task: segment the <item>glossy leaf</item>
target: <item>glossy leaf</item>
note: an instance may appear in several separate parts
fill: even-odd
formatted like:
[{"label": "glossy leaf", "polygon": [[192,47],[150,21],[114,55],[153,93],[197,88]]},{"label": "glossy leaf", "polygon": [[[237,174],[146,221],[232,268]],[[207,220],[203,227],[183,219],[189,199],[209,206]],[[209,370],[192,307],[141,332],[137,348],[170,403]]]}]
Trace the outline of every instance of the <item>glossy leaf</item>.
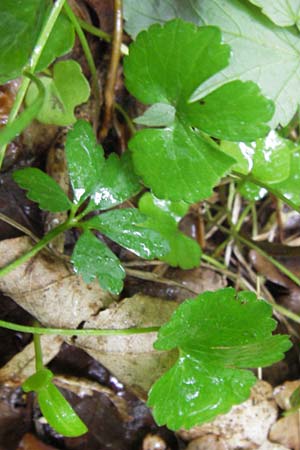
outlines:
[{"label": "glossy leaf", "polygon": [[245,175],[250,173],[258,180],[270,184],[282,181],[289,177],[291,154],[295,149],[295,144],[290,140],[282,138],[279,134],[272,130],[266,138],[257,140],[250,143],[241,142],[237,143],[231,142],[222,142],[221,147],[226,153],[236,159],[237,163],[233,169]]},{"label": "glossy leaf", "polygon": [[80,274],[85,282],[88,283],[92,282],[96,277],[102,287],[114,294],[118,294],[123,289],[123,279],[125,276],[125,272],[119,260],[109,248],[92,234],[88,229],[79,237],[74,249],[71,260],[74,266],[76,272]]},{"label": "glossy leaf", "polygon": [[73,48],[75,40],[75,31],[73,25],[65,14],[61,13],[57,19],[51,32],[44,48],[39,59],[35,72],[39,72],[46,68],[58,57],[66,54]]},{"label": "glossy leaf", "polygon": [[300,209],[300,151],[297,151],[292,154],[291,159],[291,168],[289,176],[286,180],[276,183],[272,184],[271,187],[273,193],[279,192],[286,198],[294,205],[295,209]]},{"label": "glossy leaf", "polygon": [[27,196],[30,199],[38,203],[41,209],[52,212],[60,212],[69,210],[71,208],[72,204],[64,192],[56,182],[47,174],[36,168],[26,168],[14,172],[13,177],[20,187],[28,191]]},{"label": "glossy leaf", "polygon": [[82,203],[93,191],[97,184],[100,172],[104,163],[104,152],[102,146],[97,145],[95,136],[91,126],[89,123],[83,120],[79,120],[75,124],[72,130],[68,132],[65,149],[67,158],[69,175],[74,195],[75,203]]},{"label": "glossy leaf", "polygon": [[[261,96],[257,87],[250,83],[235,82],[223,87],[198,103],[189,105],[189,98],[197,87],[228,64],[229,56],[229,47],[222,44],[219,29],[212,27],[198,28],[191,24],[176,19],[162,26],[152,25],[147,32],[142,32],[131,46],[129,55],[126,59],[124,65],[126,84],[131,93],[146,104],[164,103],[176,109],[176,116],[172,124],[168,121],[167,129],[145,130],[138,132],[130,142],[129,147],[133,154],[133,161],[138,174],[142,176],[144,183],[152,189],[156,196],[174,200],[183,199],[190,202],[197,201],[210,195],[213,187],[230,168],[232,160],[219,152],[199,133],[195,132],[194,126],[216,137],[236,140],[238,134],[241,139],[256,138],[265,134],[269,128],[264,123],[271,118],[273,111],[272,103]],[[203,171],[207,177],[202,177]]]},{"label": "glossy leaf", "polygon": [[[275,102],[276,110],[271,122],[272,129],[280,123],[284,126],[290,122],[298,107],[300,96],[300,87],[299,82],[300,72],[299,61],[300,43],[297,31],[291,28],[281,28],[273,23],[256,7],[244,0],[192,0],[178,0],[174,2],[151,0],[137,4],[136,0],[124,0],[125,18],[129,19],[126,25],[127,31],[135,36],[138,32],[157,22],[163,23],[168,20],[177,17],[191,21],[198,25],[212,25],[220,28],[224,42],[229,44],[232,50],[230,64],[224,69],[199,87],[192,98],[197,101],[220,86],[233,80],[252,80],[259,85],[264,95]],[[297,11],[298,0],[289,1],[283,0],[269,1],[264,1],[265,6],[268,3],[272,9],[283,10],[288,2],[293,12]]]},{"label": "glossy leaf", "polygon": [[242,181],[242,182],[238,184],[237,188],[240,193],[245,199],[253,202],[254,201],[258,201],[265,197],[268,192],[267,189],[248,181]]},{"label": "glossy leaf", "polygon": [[0,23],[0,85],[9,80],[16,78],[21,75],[23,68],[27,63],[42,26],[46,9],[46,2],[43,0],[26,0],[26,3],[22,0],[1,0]]},{"label": "glossy leaf", "polygon": [[37,391],[41,390],[49,384],[53,378],[53,373],[48,369],[44,368],[39,370],[28,378],[22,385],[22,390],[23,388],[24,392]]},{"label": "glossy leaf", "polygon": [[250,0],[250,2],[259,7],[262,8],[262,12],[268,17],[276,24],[280,26],[291,26],[295,24],[299,27],[300,23],[300,0],[278,0],[274,1],[270,0]]},{"label": "glossy leaf", "polygon": [[162,129],[145,129],[135,134],[129,143],[129,147],[132,152],[136,172],[141,175],[145,184],[152,188],[157,197],[170,199],[175,201],[184,200],[190,203],[211,196],[212,189],[223,175],[229,171],[229,167],[233,164],[234,160],[211,146],[189,127],[177,122],[172,128]]},{"label": "glossy leaf", "polygon": [[241,292],[237,294],[231,287],[214,292],[205,292],[194,299],[185,301],[175,312],[168,323],[161,328],[154,348],[160,350],[170,350],[178,347],[179,357],[177,363],[156,382],[150,391],[148,403],[153,409],[155,419],[159,425],[166,424],[170,429],[189,428],[212,419],[217,415],[227,412],[233,405],[246,400],[255,381],[255,377],[250,371],[244,370],[250,367],[263,367],[282,359],[284,351],[288,350],[291,344],[287,336],[281,335],[272,336],[272,332],[276,326],[276,321],[272,319],[272,308],[267,302],[260,300],[251,292]]},{"label": "glossy leaf", "polygon": [[138,176],[136,175],[134,171],[130,154],[128,152],[123,154],[120,158],[114,153],[113,153],[106,159],[91,197],[90,209],[97,209],[101,210],[110,208],[122,203],[140,191],[141,187]]},{"label": "glossy leaf", "polygon": [[103,147],[98,145],[93,131],[91,126],[87,121],[79,120],[68,134],[66,142],[66,152],[70,177],[76,203],[82,203],[87,197],[91,196],[91,200],[89,206],[89,210],[98,209],[106,209],[118,205],[139,192],[140,188],[139,180],[133,169],[130,155],[126,153],[119,158],[116,154],[111,154],[105,161]]},{"label": "glossy leaf", "polygon": [[110,211],[94,217],[85,224],[90,228],[95,229],[106,235],[112,240],[141,257],[147,259],[151,259],[165,255],[169,251],[169,247],[168,243],[161,234],[146,223],[146,217],[137,210],[133,208],[128,209],[121,209]]},{"label": "glossy leaf", "polygon": [[[53,78],[47,77],[41,77],[40,79],[45,88],[45,96],[43,104],[37,115],[37,119],[41,122],[47,124],[52,124],[62,126],[73,124],[76,120],[74,113],[74,108],[88,100],[90,93],[90,89],[89,84],[82,72],[81,67],[76,61],[70,60],[65,61],[61,61],[55,64],[53,70]],[[37,87],[32,83],[26,97],[26,102],[29,106],[34,102],[37,95]]]},{"label": "glossy leaf", "polygon": [[38,402],[42,413],[51,427],[57,432],[66,437],[76,437],[85,434],[88,430],[86,426],[79,417],[69,403],[53,383],[49,383],[48,385],[38,391],[37,394]]},{"label": "glossy leaf", "polygon": [[139,202],[139,208],[141,212],[148,216],[147,225],[157,231],[169,242],[170,250],[165,256],[159,258],[172,266],[178,266],[184,269],[190,269],[200,265],[201,250],[197,242],[184,234],[178,229],[179,222],[188,210],[188,205],[183,202],[175,203],[165,200],[160,200],[156,198],[149,193],[145,193]]}]

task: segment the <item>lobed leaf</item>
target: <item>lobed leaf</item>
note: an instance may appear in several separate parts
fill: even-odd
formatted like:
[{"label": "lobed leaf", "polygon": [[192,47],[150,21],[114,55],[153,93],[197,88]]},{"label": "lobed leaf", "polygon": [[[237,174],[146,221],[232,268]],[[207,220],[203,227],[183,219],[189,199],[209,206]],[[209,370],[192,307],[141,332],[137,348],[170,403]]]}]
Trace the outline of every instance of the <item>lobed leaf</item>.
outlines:
[{"label": "lobed leaf", "polygon": [[91,283],[96,277],[98,280],[100,285],[106,290],[114,294],[118,294],[123,289],[123,279],[125,276],[125,272],[119,260],[109,248],[92,234],[89,230],[85,230],[76,243],[71,260],[74,266],[75,271],[80,274],[86,283]]},{"label": "lobed leaf", "polygon": [[128,153],[123,154],[119,159],[117,155],[111,154],[105,161],[103,147],[97,144],[94,133],[90,124],[83,120],[79,120],[75,124],[72,130],[68,132],[66,143],[66,152],[70,177],[76,203],[81,203],[90,196],[89,210],[100,209],[106,209],[119,204],[136,194],[140,189],[139,179],[133,170],[131,159]]},{"label": "lobed leaf", "polygon": [[[273,23],[257,8],[249,3],[261,4],[270,18],[280,25],[298,23],[299,0],[278,0],[274,1],[260,0],[247,1],[241,0],[192,0],[179,0],[172,2],[150,0],[137,5],[135,0],[124,0],[125,22],[125,29],[135,37],[138,32],[157,22],[162,23],[174,18],[179,17],[199,25],[212,25],[220,28],[224,42],[230,44],[232,51],[230,65],[214,76],[198,88],[192,97],[193,101],[201,99],[209,93],[224,84],[237,79],[246,81],[251,80],[259,85],[264,95],[274,101],[276,106],[275,113],[270,123],[273,129],[280,123],[283,127],[290,122],[297,110],[300,97],[299,79],[300,75],[299,57],[300,47],[298,32],[292,28],[283,28]],[[286,8],[290,5],[288,13]]]},{"label": "lobed leaf", "polygon": [[[75,122],[76,118],[74,114],[74,108],[88,100],[90,93],[90,89],[89,84],[82,72],[81,67],[76,61],[70,60],[65,61],[61,61],[55,64],[53,70],[53,78],[45,77],[40,78],[45,88],[45,97],[42,106],[37,115],[37,119],[41,122],[47,124],[53,124],[61,126],[66,126]],[[34,102],[37,95],[37,87],[31,83],[26,98],[26,102],[29,106]]]},{"label": "lobed leaf", "polygon": [[60,212],[69,210],[72,206],[71,202],[58,184],[48,175],[39,169],[35,168],[25,168],[14,172],[13,177],[20,187],[28,191],[27,196],[30,199],[38,203],[41,209],[52,212]]},{"label": "lobed leaf", "polygon": [[141,257],[147,259],[151,259],[165,255],[169,250],[169,246],[167,241],[161,234],[146,223],[146,217],[137,210],[132,208],[128,209],[121,209],[110,211],[94,217],[85,223],[88,227],[99,231],[107,236],[114,241]]},{"label": "lobed leaf", "polygon": [[191,300],[187,300],[176,310],[168,323],[161,327],[155,346],[157,350],[169,350],[178,347],[179,357],[177,363],[156,382],[150,391],[148,403],[152,407],[155,419],[159,425],[166,424],[170,429],[189,428],[212,419],[217,415],[228,411],[232,405],[246,400],[255,381],[254,374],[244,369],[269,365],[281,359],[284,353],[292,345],[285,335],[271,335],[277,323],[272,319],[272,308],[267,302],[260,300],[251,292],[241,292],[237,295],[231,287],[214,292],[206,292]]},{"label": "lobed leaf", "polygon": [[[227,65],[230,51],[229,47],[221,43],[221,32],[215,27],[198,27],[178,19],[167,23],[162,27],[156,24],[151,26],[148,31],[140,33],[136,40],[130,47],[130,55],[126,57],[124,66],[126,86],[139,100],[147,104],[155,104],[139,120],[152,126],[161,126],[167,123],[167,128],[139,131],[129,143],[137,173],[142,176],[144,183],[151,188],[156,196],[173,200],[183,199],[189,202],[197,201],[210,195],[213,187],[232,165],[232,159],[223,154],[200,133],[194,130],[195,127],[219,138],[235,139],[238,135],[241,139],[249,138],[253,139],[265,134],[268,128],[265,122],[269,120],[273,113],[273,103],[261,96],[258,88],[251,83],[234,82],[222,87],[196,104],[189,104],[189,99],[196,88]],[[153,108],[158,104],[162,104],[169,112],[164,121],[161,114],[157,113],[158,105],[153,118]]]},{"label": "lobed leaf", "polygon": [[166,255],[159,258],[172,266],[178,266],[184,269],[190,269],[200,265],[201,250],[197,242],[184,234],[177,228],[181,219],[188,212],[188,205],[183,202],[175,203],[165,200],[159,200],[149,193],[145,193],[139,202],[139,210],[148,217],[147,224],[149,227],[157,231],[169,242],[170,250]]}]

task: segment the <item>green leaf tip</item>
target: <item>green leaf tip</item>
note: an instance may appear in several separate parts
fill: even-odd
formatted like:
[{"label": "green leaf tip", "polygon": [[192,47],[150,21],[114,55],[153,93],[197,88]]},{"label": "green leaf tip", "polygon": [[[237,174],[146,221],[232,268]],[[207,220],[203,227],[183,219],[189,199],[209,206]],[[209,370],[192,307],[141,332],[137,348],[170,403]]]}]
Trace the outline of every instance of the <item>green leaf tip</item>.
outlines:
[{"label": "green leaf tip", "polygon": [[149,394],[148,405],[152,406],[155,419],[159,425],[166,424],[170,429],[189,428],[213,419],[216,415],[225,413],[234,405],[246,400],[256,379],[252,372],[244,369],[267,366],[282,359],[284,352],[290,348],[291,343],[286,335],[271,335],[277,323],[272,318],[272,309],[270,305],[250,292],[241,292],[237,294],[231,287],[214,292],[205,292],[194,299],[185,301],[174,313],[169,322],[161,327],[155,347],[159,350],[179,349],[179,358],[175,365],[154,384]]},{"label": "green leaf tip", "polygon": [[67,437],[76,437],[85,434],[88,430],[85,425],[69,403],[64,397],[59,390],[53,383],[52,380],[54,376],[50,370],[46,368],[42,368],[28,378],[22,385],[24,392],[28,392],[32,391],[36,392],[39,406],[43,415],[51,427],[57,432]]},{"label": "green leaf tip", "polygon": [[230,53],[230,47],[222,43],[220,29],[212,26],[198,27],[179,18],[166,23],[162,26],[158,24],[153,25],[146,31],[142,31],[131,45],[129,55],[125,58],[124,69],[126,86],[141,102],[152,105],[137,122],[156,128],[139,130],[129,143],[136,172],[141,176],[146,186],[150,187],[157,197],[177,201],[182,199],[190,203],[198,201],[211,195],[213,188],[234,163],[233,159],[219,150],[217,145],[205,138],[203,132],[217,138],[236,140],[255,139],[266,134],[269,129],[266,123],[272,116],[274,109],[273,103],[261,95],[258,87],[252,82],[233,81],[221,87],[195,103],[190,103],[190,97],[199,86],[228,65]]},{"label": "green leaf tip", "polygon": [[19,186],[28,191],[27,196],[30,199],[38,203],[41,209],[52,212],[61,212],[69,210],[72,206],[71,202],[58,184],[48,175],[39,169],[35,168],[26,168],[15,171],[12,178],[17,182]]}]

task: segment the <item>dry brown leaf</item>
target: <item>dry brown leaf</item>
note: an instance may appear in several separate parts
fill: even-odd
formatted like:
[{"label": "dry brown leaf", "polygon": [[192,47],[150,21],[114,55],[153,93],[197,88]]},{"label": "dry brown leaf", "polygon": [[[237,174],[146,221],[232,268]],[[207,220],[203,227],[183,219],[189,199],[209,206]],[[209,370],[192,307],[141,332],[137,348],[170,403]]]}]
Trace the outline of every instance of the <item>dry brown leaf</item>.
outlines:
[{"label": "dry brown leaf", "polygon": [[[147,391],[153,383],[175,360],[176,352],[159,352],[154,350],[153,346],[157,333],[152,333],[138,334],[132,335],[99,337],[93,336],[81,336],[76,339],[76,345],[82,348],[99,361],[108,369],[122,382],[129,385],[135,385]],[[101,312],[94,318],[85,323],[85,328],[98,328],[103,329],[112,328],[117,329],[143,327],[160,326],[168,320],[178,305],[174,302],[141,295],[135,295],[108,309]]]},{"label": "dry brown leaf", "polygon": [[277,417],[277,406],[272,394],[272,386],[268,383],[264,381],[258,381],[252,390],[250,398],[245,402],[239,405],[234,406],[228,414],[219,416],[213,421],[201,426],[195,427],[188,431],[184,430],[180,431],[180,436],[186,440],[190,440],[212,434],[226,442],[227,450],[258,448],[266,442],[270,427],[275,421]]},{"label": "dry brown leaf", "polygon": [[[20,353],[18,353],[4,366],[0,370],[0,383],[14,387],[21,384],[30,376],[35,372],[35,352],[33,343],[29,343]],[[61,345],[64,340],[59,336],[49,336],[43,335],[41,338],[41,344],[43,351],[43,362],[45,365],[53,359],[59,351]]]},{"label": "dry brown leaf", "polygon": [[[54,257],[40,253],[36,257],[20,266],[5,276],[0,278],[0,290],[7,295],[36,318],[40,322],[45,326],[63,328],[76,328],[82,322],[87,320],[111,302],[113,298],[110,294],[102,290],[97,281],[88,285],[78,276],[71,272],[62,261]],[[0,241],[1,267],[5,266],[29,250],[32,246],[29,238],[25,237]]]},{"label": "dry brown leaf", "polygon": [[296,450],[300,450],[300,413],[296,412],[280,419],[273,425],[270,431],[269,438],[270,440],[285,446],[291,449]]},{"label": "dry brown leaf", "polygon": [[47,445],[41,441],[36,437],[30,433],[26,433],[23,437],[17,449],[18,450],[57,450],[54,447]]},{"label": "dry brown leaf", "polygon": [[276,402],[281,409],[286,410],[291,409],[290,398],[293,393],[300,385],[300,380],[295,380],[293,381],[287,381],[281,385],[276,387],[274,390],[273,394]]}]

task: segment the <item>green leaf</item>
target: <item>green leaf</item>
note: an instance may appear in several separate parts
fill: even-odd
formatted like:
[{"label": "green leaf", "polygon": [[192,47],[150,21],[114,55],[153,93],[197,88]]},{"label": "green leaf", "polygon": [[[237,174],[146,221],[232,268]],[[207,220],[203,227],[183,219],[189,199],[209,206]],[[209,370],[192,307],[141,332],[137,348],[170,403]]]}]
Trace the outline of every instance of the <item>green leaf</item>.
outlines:
[{"label": "green leaf", "polygon": [[151,228],[158,231],[170,244],[170,252],[159,258],[172,266],[178,266],[184,269],[190,269],[194,267],[198,267],[200,263],[201,250],[196,241],[183,234],[178,228],[178,225],[181,219],[188,211],[188,205],[183,202],[175,203],[165,200],[159,200],[149,193],[145,193],[139,202],[139,208],[141,212],[148,216],[147,225]]},{"label": "green leaf", "polygon": [[238,184],[238,190],[243,197],[247,200],[252,201],[258,201],[265,197],[268,192],[267,189],[248,181],[242,181],[242,182]]},{"label": "green leaf", "polygon": [[296,30],[280,28],[271,22],[256,8],[242,0],[216,0],[212,2],[208,0],[197,0],[196,5],[198,18],[197,22],[221,27],[224,41],[230,43],[232,54],[231,64],[221,72],[197,89],[191,99],[196,100],[201,98],[209,92],[216,89],[221,85],[237,78],[243,80],[251,80],[258,83],[264,95],[275,101],[276,110],[270,125],[274,128],[280,123],[283,127],[290,122],[298,107],[300,96],[299,78],[300,74],[299,59],[300,45],[299,36]]},{"label": "green leaf", "polygon": [[69,403],[54,384],[50,383],[48,385],[37,392],[38,402],[42,413],[51,427],[57,432],[66,437],[76,437],[85,434],[88,430],[86,426],[79,417]]},{"label": "green leaf", "polygon": [[[124,0],[125,18],[129,19],[126,25],[127,31],[135,36],[138,32],[157,22],[162,23],[178,16],[199,25],[210,25],[217,26],[221,29],[224,42],[230,44],[232,51],[230,65],[199,87],[192,96],[193,100],[198,100],[225,83],[237,79],[246,81],[250,80],[258,83],[264,95],[275,102],[276,110],[271,122],[272,129],[276,127],[279,123],[284,126],[289,123],[296,112],[300,99],[300,87],[299,83],[300,71],[299,61],[300,45],[299,36],[296,30],[291,28],[285,29],[274,24],[257,8],[243,0],[193,0],[178,0],[174,2],[151,0],[137,4],[136,0]],[[297,11],[297,1],[276,0],[267,2],[271,8],[281,10],[289,3],[293,12]]]},{"label": "green leaf", "polygon": [[279,0],[275,1],[265,0],[250,0],[250,2],[259,7],[262,8],[262,12],[268,17],[276,24],[283,27],[287,26],[291,26],[295,24],[299,27],[300,25],[300,0]]},{"label": "green leaf", "polygon": [[[74,114],[74,108],[88,100],[90,93],[90,88],[88,82],[82,73],[81,66],[75,61],[70,60],[58,62],[54,65],[53,72],[53,78],[45,77],[41,77],[40,79],[44,86],[46,92],[43,104],[37,115],[37,119],[41,122],[47,124],[53,124],[61,126],[66,126],[75,122],[76,118]],[[29,106],[34,102],[37,95],[37,87],[31,83],[26,98],[26,102]]]},{"label": "green leaf", "polygon": [[147,259],[151,259],[162,256],[169,251],[169,246],[167,240],[165,240],[161,234],[146,223],[146,217],[137,210],[132,208],[130,209],[121,209],[110,211],[94,217],[85,223],[89,228],[95,229],[106,235],[112,240],[141,257]]},{"label": "green leaf", "polygon": [[97,183],[93,191],[89,208],[102,210],[110,208],[122,203],[126,200],[137,194],[140,190],[141,186],[138,178],[134,171],[130,154],[128,152],[123,154],[120,158],[113,152],[105,161],[100,174],[99,174]]},{"label": "green leaf", "polygon": [[291,162],[290,166],[291,168],[289,176],[287,179],[278,183],[275,183],[270,186],[272,192],[276,194],[276,191],[280,193],[294,205],[295,209],[300,209],[300,151],[298,150],[292,154],[291,158]]},{"label": "green leaf", "polygon": [[97,145],[95,136],[91,126],[89,123],[83,120],[79,120],[75,124],[72,130],[67,133],[66,144],[65,148],[68,165],[68,170],[76,204],[77,203],[82,203],[93,191],[97,183],[104,161],[104,152],[102,146]]},{"label": "green leaf", "polygon": [[[155,130],[140,130],[129,143],[137,173],[142,176],[144,183],[152,189],[156,196],[174,200],[184,199],[189,202],[197,201],[210,195],[213,187],[232,165],[232,160],[221,153],[198,132],[194,128],[207,132],[216,137],[236,140],[238,135],[242,141],[245,137],[253,139],[266,134],[268,127],[263,123],[271,118],[273,111],[272,103],[261,96],[257,87],[250,83],[233,82],[223,87],[198,103],[189,104],[189,98],[197,87],[228,64],[229,54],[229,47],[222,44],[219,30],[214,27],[198,28],[191,24],[176,19],[162,26],[152,25],[147,32],[142,32],[130,47],[130,54],[125,60],[124,68],[127,87],[133,95],[146,104],[162,103],[176,109],[175,119],[171,124],[168,116],[168,128]],[[162,122],[160,117],[157,123]]]},{"label": "green leaf", "polygon": [[80,237],[77,242],[74,249],[71,260],[74,266],[76,272],[78,272],[86,283],[91,283],[96,277],[102,287],[114,294],[118,294],[123,289],[123,279],[125,276],[125,272],[119,260],[107,246],[93,235],[90,231],[86,230]]},{"label": "green leaf", "polygon": [[75,40],[75,31],[73,26],[69,19],[65,14],[61,13],[57,19],[51,32],[44,48],[39,59],[35,72],[39,72],[46,68],[58,57],[66,54],[73,48]]},{"label": "green leaf", "polygon": [[250,173],[258,180],[270,184],[280,182],[288,178],[290,171],[290,166],[291,154],[295,149],[295,144],[290,140],[282,138],[279,134],[272,130],[266,138],[261,139],[249,143],[241,142],[228,142],[222,141],[221,146],[222,150],[237,160],[237,164],[232,168],[245,175]]},{"label": "green leaf", "polygon": [[13,177],[15,181],[19,184],[19,186],[28,191],[27,196],[30,199],[38,203],[41,209],[52,212],[60,212],[69,210],[71,208],[72,204],[64,192],[56,182],[47,174],[36,168],[26,168],[14,172]]},{"label": "green leaf", "polygon": [[76,203],[82,203],[87,197],[91,196],[91,200],[89,206],[89,210],[98,209],[106,209],[118,205],[139,192],[140,188],[139,181],[133,170],[130,156],[127,152],[120,158],[115,154],[111,154],[105,161],[103,147],[98,145],[91,125],[87,121],[79,120],[68,134],[66,141],[66,152],[70,177]]},{"label": "green leaf", "polygon": [[40,390],[49,384],[53,378],[53,373],[49,370],[45,368],[39,370],[28,378],[27,379],[22,385],[22,389],[26,392],[34,391],[38,391]]},{"label": "green leaf", "polygon": [[156,422],[160,425],[166,424],[170,429],[188,428],[213,419],[216,415],[225,413],[235,404],[246,400],[255,381],[255,377],[250,371],[244,370],[250,367],[263,367],[282,359],[284,351],[288,350],[291,344],[286,335],[271,335],[277,323],[272,318],[272,308],[267,302],[260,300],[251,292],[241,292],[237,294],[231,287],[214,292],[205,292],[194,299],[185,301],[175,312],[168,323],[161,328],[154,348],[160,350],[179,349],[179,358],[176,364],[154,384],[149,394],[148,404],[154,408],[153,412]]},{"label": "green leaf", "polygon": [[172,125],[173,121],[174,122],[176,110],[172,105],[161,103],[156,103],[146,110],[144,114],[134,119],[134,122],[141,125],[145,125],[151,127],[158,127]]},{"label": "green leaf", "polygon": [[21,75],[23,68],[29,60],[30,55],[41,29],[46,9],[46,3],[42,0],[26,0],[26,3],[22,0],[1,0],[0,23],[0,84],[4,84],[7,81],[16,78]]}]

